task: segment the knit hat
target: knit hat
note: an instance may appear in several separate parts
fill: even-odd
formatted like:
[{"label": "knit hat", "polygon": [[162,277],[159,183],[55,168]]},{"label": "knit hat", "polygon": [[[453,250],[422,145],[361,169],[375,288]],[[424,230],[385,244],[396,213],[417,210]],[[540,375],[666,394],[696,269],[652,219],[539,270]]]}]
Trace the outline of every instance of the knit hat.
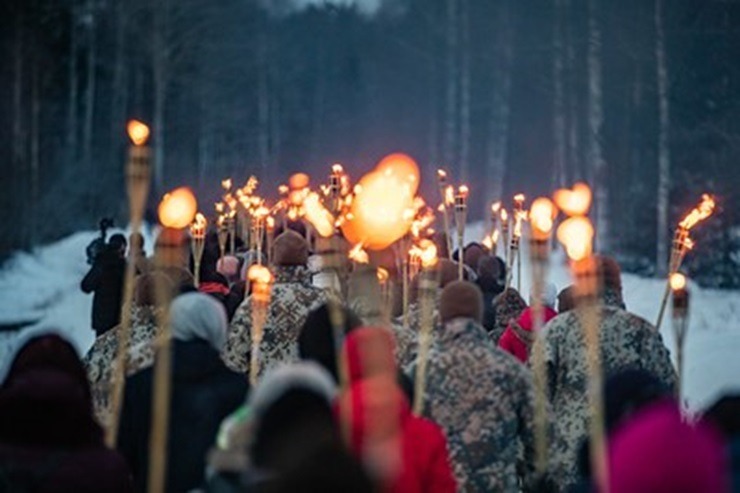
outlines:
[{"label": "knit hat", "polygon": [[483,313],[483,297],[481,291],[475,284],[465,281],[454,281],[449,284],[442,290],[439,310],[441,322],[445,323],[455,318],[459,317],[472,319],[479,323],[481,322]]},{"label": "knit hat", "polygon": [[437,267],[439,274],[439,287],[443,288],[452,282],[459,280],[458,263],[451,261],[447,259],[440,259]]},{"label": "knit hat", "polygon": [[483,257],[489,256],[486,253],[485,247],[479,243],[474,242],[467,245],[463,250],[463,260],[464,264],[475,270],[477,268],[479,260]]},{"label": "knit hat", "polygon": [[619,264],[612,257],[604,256],[596,256],[598,272],[602,280],[602,283],[605,290],[611,290],[621,295],[622,290],[621,275],[621,270]]},{"label": "knit hat", "polygon": [[479,257],[477,265],[477,273],[479,278],[490,279],[497,281],[500,276],[500,265],[496,258],[488,255]]},{"label": "knit hat", "polygon": [[307,265],[309,249],[306,240],[299,234],[292,230],[288,230],[279,235],[274,241],[273,248],[273,263],[278,266],[302,266]]},{"label": "knit hat", "polygon": [[664,401],[652,405],[636,414],[633,419],[617,429],[609,448],[609,490],[614,493],[716,493],[729,492],[727,463],[721,440],[714,431],[705,425],[693,426],[683,421],[676,402]]},{"label": "knit hat", "polygon": [[181,341],[199,340],[206,340],[216,351],[221,351],[225,343],[227,328],[227,316],[223,304],[211,296],[201,293],[193,292],[178,296],[172,303],[170,310],[170,319],[172,334],[174,338]]}]

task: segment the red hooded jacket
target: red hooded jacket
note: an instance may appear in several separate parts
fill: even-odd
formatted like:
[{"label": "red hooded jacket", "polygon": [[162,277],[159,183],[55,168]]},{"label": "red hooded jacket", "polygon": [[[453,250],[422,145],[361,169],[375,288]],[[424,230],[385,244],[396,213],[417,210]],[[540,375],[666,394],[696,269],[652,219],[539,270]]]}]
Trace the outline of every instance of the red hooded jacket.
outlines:
[{"label": "red hooded jacket", "polygon": [[[532,308],[528,306],[521,314],[516,322],[519,327],[515,328],[510,323],[507,328],[499,340],[499,347],[513,355],[523,363],[527,362],[529,354],[529,347],[531,347],[531,343],[523,340],[522,335],[516,332],[519,330],[530,336],[534,324]],[[543,326],[558,314],[551,307],[543,306]]]},{"label": "red hooded jacket", "polygon": [[345,360],[350,386],[339,398],[338,405],[343,429],[348,437],[353,451],[358,455],[369,472],[383,483],[383,493],[446,493],[455,492],[457,488],[450,464],[446,441],[441,428],[432,422],[412,414],[408,401],[396,382],[392,334],[384,328],[360,328],[349,334],[345,342]]}]

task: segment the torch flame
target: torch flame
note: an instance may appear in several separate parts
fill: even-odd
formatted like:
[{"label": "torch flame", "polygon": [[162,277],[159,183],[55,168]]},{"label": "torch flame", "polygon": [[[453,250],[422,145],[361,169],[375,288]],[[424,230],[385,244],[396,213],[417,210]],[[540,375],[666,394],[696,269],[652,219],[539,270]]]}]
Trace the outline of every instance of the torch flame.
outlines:
[{"label": "torch flame", "polygon": [[194,222],[191,225],[190,231],[192,236],[197,239],[201,239],[205,236],[205,232],[207,227],[207,221],[205,217],[201,212],[196,213]]},{"label": "torch flame", "polygon": [[711,215],[715,207],[715,200],[710,194],[703,194],[701,203],[695,208],[680,222],[679,227],[689,230],[695,226],[699,222],[705,219]]},{"label": "torch flame", "polygon": [[409,252],[410,256],[418,258],[423,268],[430,268],[435,266],[438,261],[437,247],[431,240],[423,239],[419,243],[412,246]]},{"label": "torch flame", "polygon": [[221,183],[222,188],[227,191],[231,189],[233,184],[232,180],[231,178],[227,178],[229,179],[222,180]]},{"label": "torch flame", "polygon": [[275,220],[273,216],[268,216],[266,219],[266,228],[269,230],[274,230],[275,226]]},{"label": "torch flame", "polygon": [[359,243],[350,250],[348,255],[349,259],[357,263],[364,264],[369,264],[369,257],[367,253],[363,248],[363,243]]},{"label": "torch flame", "polygon": [[461,185],[458,189],[458,194],[464,198],[467,198],[469,193],[469,188],[465,185]]},{"label": "torch flame", "polygon": [[145,124],[137,120],[130,120],[127,125],[127,132],[131,140],[135,146],[140,146],[144,145],[147,141],[150,135],[150,131],[149,127]]},{"label": "torch flame", "polygon": [[442,169],[438,169],[437,172],[438,180],[441,181],[445,181],[447,178],[447,172]]},{"label": "torch flame", "polygon": [[556,204],[563,212],[569,216],[584,215],[588,213],[592,198],[592,192],[588,185],[580,182],[574,184],[573,189],[563,189],[557,190],[554,194],[554,200]]},{"label": "torch flame", "polygon": [[332,165],[332,173],[339,174],[343,173],[343,167],[342,165],[337,163],[337,164]]},{"label": "torch flame", "polygon": [[553,203],[547,198],[543,197],[539,197],[532,203],[529,214],[531,224],[534,233],[536,237],[548,237],[553,227],[553,221],[557,212]]},{"label": "torch flame", "polygon": [[389,277],[389,272],[385,268],[379,267],[377,269],[377,275],[378,281],[382,284],[383,284],[388,281]]},{"label": "torch flame", "polygon": [[321,204],[319,196],[315,191],[308,194],[303,203],[306,217],[308,220],[322,237],[331,237],[334,232],[334,218],[330,212]]},{"label": "torch flame", "polygon": [[508,225],[508,213],[506,209],[501,209],[501,220],[503,223]]},{"label": "torch flame", "polygon": [[493,249],[493,241],[491,237],[491,235],[486,235],[484,239],[483,238],[482,243],[489,251]]},{"label": "torch flame", "polygon": [[567,254],[570,259],[574,261],[580,261],[590,256],[592,252],[592,242],[594,234],[594,230],[590,222],[587,218],[580,216],[576,216],[565,220],[559,227],[557,231],[557,237],[566,249]]},{"label": "torch flame", "polygon": [[454,190],[453,186],[450,185],[445,188],[445,202],[444,200],[445,205],[453,205],[455,200],[454,197]]},{"label": "torch flame", "polygon": [[501,201],[497,201],[491,205],[491,209],[492,213],[494,216],[498,214],[501,207]]},{"label": "torch flame", "polygon": [[180,187],[164,195],[158,207],[158,213],[159,219],[162,225],[169,228],[180,229],[188,227],[193,220],[197,211],[197,202],[195,197],[190,189],[186,187]]},{"label": "torch flame", "polygon": [[254,264],[248,270],[247,274],[247,278],[250,282],[258,284],[267,285],[271,284],[273,280],[272,274],[268,268],[262,265]]},{"label": "torch flame", "polygon": [[679,273],[673,273],[670,278],[670,286],[673,291],[677,291],[685,289],[687,283],[686,278],[683,274]]},{"label": "torch flame", "polygon": [[516,204],[520,207],[522,205],[526,198],[524,194],[520,193],[516,195],[515,195],[513,199]]}]

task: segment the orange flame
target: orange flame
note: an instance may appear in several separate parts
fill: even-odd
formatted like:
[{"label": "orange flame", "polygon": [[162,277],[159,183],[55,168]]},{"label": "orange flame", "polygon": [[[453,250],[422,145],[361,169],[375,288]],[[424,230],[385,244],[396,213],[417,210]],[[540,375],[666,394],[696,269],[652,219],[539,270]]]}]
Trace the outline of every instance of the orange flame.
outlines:
[{"label": "orange flame", "polygon": [[580,261],[590,256],[592,252],[592,243],[594,234],[594,230],[589,219],[581,216],[576,216],[565,220],[559,227],[557,231],[557,238],[566,249],[567,254],[570,259],[574,261]]},{"label": "orange flame", "polygon": [[149,127],[145,124],[137,120],[130,120],[127,125],[127,132],[131,140],[135,146],[140,146],[144,145],[147,141],[150,135],[150,131]]},{"label": "orange flame", "polygon": [[498,202],[494,202],[491,206],[491,210],[492,214],[494,217],[498,215],[501,208],[501,201],[496,201]]},{"label": "orange flame", "polygon": [[378,280],[381,284],[381,285],[387,282],[389,278],[389,272],[385,268],[379,267],[377,269],[377,276]]},{"label": "orange flame", "polygon": [[342,165],[337,163],[337,164],[332,165],[332,173],[339,174],[340,174],[344,172],[344,170]]},{"label": "orange flame", "polygon": [[435,266],[438,261],[438,254],[436,245],[431,240],[423,239],[417,244],[413,245],[409,251],[409,255],[413,258],[418,258],[423,268],[430,268]]},{"label": "orange flame", "polygon": [[307,187],[310,183],[310,179],[308,175],[304,173],[294,173],[289,179],[289,188],[293,190],[299,190]]},{"label": "orange flame", "polygon": [[559,189],[554,194],[554,200],[556,205],[568,216],[582,215],[586,215],[591,204],[592,196],[592,192],[588,185],[579,182],[574,185],[572,189]]},{"label": "orange flame", "polygon": [[268,285],[272,283],[273,279],[272,274],[268,268],[262,265],[256,264],[250,266],[247,273],[247,278],[250,282],[263,285]]},{"label": "orange flame", "polygon": [[679,273],[675,273],[670,276],[670,286],[673,291],[679,291],[685,289],[687,282],[686,278],[683,274]]},{"label": "orange flame", "polygon": [[500,214],[501,220],[506,226],[504,227],[508,227],[508,220],[509,218],[507,210],[502,208]]},{"label": "orange flame", "polygon": [[523,207],[523,204],[526,198],[524,194],[520,193],[513,197],[513,199],[515,203],[515,208],[520,209]]},{"label": "orange flame", "polygon": [[164,195],[158,207],[158,215],[161,224],[166,227],[176,229],[182,229],[188,227],[194,219],[197,209],[197,202],[195,197],[190,189],[186,187],[180,187]]},{"label": "orange flame", "polygon": [[268,216],[266,220],[266,227],[268,231],[270,231],[274,230],[275,226],[275,218],[272,216]]},{"label": "orange flame", "polygon": [[348,258],[353,261],[357,263],[364,264],[369,264],[369,257],[367,252],[363,248],[362,243],[358,243],[349,251]]},{"label": "orange flame", "polygon": [[437,176],[439,181],[441,182],[445,182],[447,178],[447,172],[442,169],[438,169],[437,172]]},{"label": "orange flame", "polygon": [[715,200],[710,194],[703,194],[701,203],[695,208],[680,222],[679,227],[689,230],[695,226],[699,222],[707,218],[713,213],[715,206]]},{"label": "orange flame", "polygon": [[323,205],[320,200],[319,195],[315,192],[310,192],[303,202],[306,218],[314,227],[321,237],[331,237],[334,232],[334,217]]},{"label": "orange flame", "polygon": [[557,211],[553,203],[547,198],[543,197],[539,197],[532,203],[529,214],[533,235],[537,239],[546,239],[550,234],[552,230]]},{"label": "orange flame", "polygon": [[204,239],[207,226],[207,221],[205,217],[201,212],[196,213],[194,222],[191,225],[190,230],[191,234],[194,239]]},{"label": "orange flame", "polygon": [[224,190],[228,191],[232,188],[233,182],[231,178],[228,178],[221,181],[221,185]]}]

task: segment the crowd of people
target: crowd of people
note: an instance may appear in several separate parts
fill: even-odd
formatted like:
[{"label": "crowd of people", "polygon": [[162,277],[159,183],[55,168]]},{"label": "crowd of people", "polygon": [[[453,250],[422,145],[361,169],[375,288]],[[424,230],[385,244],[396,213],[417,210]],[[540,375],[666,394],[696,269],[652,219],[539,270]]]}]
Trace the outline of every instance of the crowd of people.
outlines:
[{"label": "crowd of people", "polygon": [[[506,263],[475,242],[448,258],[441,240],[432,321],[433,327],[423,387],[415,386],[421,350],[420,337],[424,316],[418,279],[411,282],[409,305],[403,314],[397,267],[391,259],[382,266],[391,274],[389,283],[382,286],[374,267],[325,262],[347,251],[339,242],[326,252],[297,223],[277,232],[269,256],[237,246],[235,254],[221,257],[216,234],[208,234],[197,287],[184,243],[180,266],[161,267],[145,258],[143,237],[114,235],[95,257],[80,287],[94,296],[91,326],[98,337],[82,358],[69,337],[59,331],[27,329],[17,337],[10,357],[0,367],[0,491],[148,491],[155,374],[162,336],[172,338],[165,484],[167,492],[375,492],[386,493],[517,492],[599,492],[591,464],[589,386],[590,377],[578,303],[572,288],[549,285],[533,300],[506,286]],[[597,257],[599,280],[599,346],[605,383],[603,391],[608,490],[615,493],[706,493],[740,491],[740,394],[723,396],[701,416],[686,417],[678,400],[676,374],[660,333],[650,323],[629,312],[623,301],[620,266],[610,257]],[[254,263],[269,263],[274,279],[259,349],[258,379],[250,375],[254,316],[247,270]],[[125,372],[125,392],[118,420],[111,399],[120,332],[124,273],[132,261],[136,271]],[[546,401],[546,464],[536,468],[536,404],[539,391]],[[536,387],[531,362],[534,353],[544,355],[545,386]],[[105,446],[103,430],[118,424],[115,450]],[[160,300],[163,290],[171,298],[164,327]],[[535,332],[535,305],[542,308],[543,330]],[[459,279],[457,262],[463,262],[464,280]]]}]

